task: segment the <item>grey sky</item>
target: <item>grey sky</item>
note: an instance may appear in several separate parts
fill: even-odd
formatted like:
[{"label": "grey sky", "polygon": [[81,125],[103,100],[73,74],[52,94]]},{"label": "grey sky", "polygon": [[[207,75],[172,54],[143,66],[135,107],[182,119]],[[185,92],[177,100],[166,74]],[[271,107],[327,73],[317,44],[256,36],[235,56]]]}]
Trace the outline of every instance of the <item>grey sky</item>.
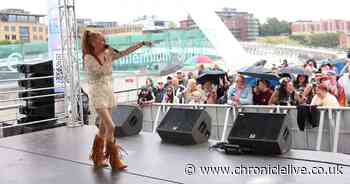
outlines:
[{"label": "grey sky", "polygon": [[[348,0],[327,0],[323,1],[309,0],[251,0],[191,0],[194,1],[198,1],[199,8],[202,6],[210,6],[219,9],[222,7],[229,7],[236,8],[240,11],[247,11],[253,14],[263,22],[268,17],[273,17],[273,16],[290,21],[301,20],[337,19],[346,19],[350,20],[350,11],[349,7],[350,3]],[[80,18],[91,18],[94,20],[102,20],[117,21],[122,23],[126,23],[139,16],[146,14],[148,15],[155,14],[164,19],[177,21],[186,18],[186,12],[178,0],[99,0],[76,0],[76,4],[77,16]],[[47,0],[1,0],[0,8],[21,8],[32,12],[33,13],[47,14],[46,5]]]}]

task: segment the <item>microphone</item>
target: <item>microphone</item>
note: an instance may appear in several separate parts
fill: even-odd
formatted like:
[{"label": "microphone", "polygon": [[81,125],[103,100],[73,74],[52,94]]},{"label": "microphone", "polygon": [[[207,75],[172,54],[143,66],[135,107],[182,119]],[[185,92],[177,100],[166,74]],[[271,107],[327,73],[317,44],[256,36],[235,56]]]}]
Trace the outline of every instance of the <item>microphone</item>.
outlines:
[{"label": "microphone", "polygon": [[107,44],[105,44],[105,47],[106,49],[111,48],[114,52],[119,53],[120,53],[120,51],[114,48]]}]

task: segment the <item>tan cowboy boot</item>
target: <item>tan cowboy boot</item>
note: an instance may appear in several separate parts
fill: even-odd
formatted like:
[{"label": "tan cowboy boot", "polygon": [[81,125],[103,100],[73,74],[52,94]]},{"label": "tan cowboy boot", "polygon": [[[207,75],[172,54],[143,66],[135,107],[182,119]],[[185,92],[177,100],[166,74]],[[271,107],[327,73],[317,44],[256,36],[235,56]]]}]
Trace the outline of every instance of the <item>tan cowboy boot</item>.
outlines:
[{"label": "tan cowboy boot", "polygon": [[107,143],[107,159],[109,156],[109,161],[113,169],[121,170],[125,170],[127,167],[128,166],[124,164],[121,158],[119,147],[112,141],[108,140]]},{"label": "tan cowboy boot", "polygon": [[104,150],[104,143],[105,143],[103,138],[98,135],[96,135],[94,141],[90,157],[90,159],[95,163],[93,164],[97,167],[104,167],[108,166],[107,162],[107,158],[105,157]]}]

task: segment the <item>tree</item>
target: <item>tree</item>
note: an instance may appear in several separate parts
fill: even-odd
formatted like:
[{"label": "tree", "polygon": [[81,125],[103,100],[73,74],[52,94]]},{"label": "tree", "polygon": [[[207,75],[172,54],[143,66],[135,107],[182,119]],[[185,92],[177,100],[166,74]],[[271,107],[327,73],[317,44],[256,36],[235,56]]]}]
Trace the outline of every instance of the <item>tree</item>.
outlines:
[{"label": "tree", "polygon": [[169,28],[177,28],[177,23],[173,21],[170,21],[169,24]]},{"label": "tree", "polygon": [[289,23],[286,21],[280,21],[276,18],[275,17],[273,18],[268,18],[266,22],[266,23],[263,24],[260,29],[260,35],[263,36],[278,36],[282,34],[289,34]]}]

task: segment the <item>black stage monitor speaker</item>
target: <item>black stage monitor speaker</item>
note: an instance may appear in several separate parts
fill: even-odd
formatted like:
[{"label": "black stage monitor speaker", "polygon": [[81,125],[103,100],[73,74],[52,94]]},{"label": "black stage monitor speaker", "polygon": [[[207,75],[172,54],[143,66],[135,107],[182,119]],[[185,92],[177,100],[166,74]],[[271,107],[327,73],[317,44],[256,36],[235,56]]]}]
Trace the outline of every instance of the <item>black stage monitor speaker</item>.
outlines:
[{"label": "black stage monitor speaker", "polygon": [[17,68],[18,72],[27,74],[28,73],[36,73],[36,75],[40,75],[39,74],[42,76],[53,75],[53,63],[50,59],[50,61],[41,62],[37,62],[22,64],[17,65]]},{"label": "black stage monitor speaker", "polygon": [[291,137],[288,125],[286,120],[287,114],[269,113],[254,113],[240,112],[232,128],[228,138],[228,142],[233,145],[237,145],[243,150],[257,154],[281,154],[289,151],[291,146]]},{"label": "black stage monitor speaker", "polygon": [[[115,130],[114,135],[117,137],[123,137],[127,136],[136,135],[142,130],[143,124],[143,113],[139,107],[131,105],[118,105],[112,109],[112,119],[115,125]],[[97,126],[100,122],[100,119],[101,118],[97,117],[96,122]]]},{"label": "black stage monitor speaker", "polygon": [[162,120],[157,128],[157,131],[163,142],[171,143],[175,144],[184,145],[199,144],[208,141],[210,136],[211,126],[211,118],[205,110],[201,109],[192,109],[174,108],[170,108],[170,109]]}]

